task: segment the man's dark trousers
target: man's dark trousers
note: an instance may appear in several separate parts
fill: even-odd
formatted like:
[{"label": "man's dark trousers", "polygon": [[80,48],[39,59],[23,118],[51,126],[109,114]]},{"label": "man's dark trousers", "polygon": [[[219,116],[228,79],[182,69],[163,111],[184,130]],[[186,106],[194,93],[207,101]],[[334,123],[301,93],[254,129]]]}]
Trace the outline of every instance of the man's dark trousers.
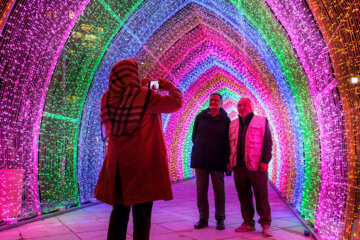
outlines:
[{"label": "man's dark trousers", "polygon": [[234,180],[241,206],[241,211],[243,219],[245,224],[250,226],[255,224],[254,219],[254,208],[253,204],[252,191],[251,187],[253,187],[256,203],[256,211],[260,217],[259,222],[262,225],[270,225],[271,221],[271,212],[268,197],[268,172],[252,171],[249,170],[245,167],[239,166],[234,169]]},{"label": "man's dark trousers", "polygon": [[197,198],[197,204],[201,221],[208,221],[209,217],[208,189],[209,183],[209,175],[211,176],[211,180],[213,185],[215,201],[215,220],[225,220],[225,200],[224,177],[224,172],[218,171],[211,171],[203,169],[198,169],[197,167],[196,172]]}]

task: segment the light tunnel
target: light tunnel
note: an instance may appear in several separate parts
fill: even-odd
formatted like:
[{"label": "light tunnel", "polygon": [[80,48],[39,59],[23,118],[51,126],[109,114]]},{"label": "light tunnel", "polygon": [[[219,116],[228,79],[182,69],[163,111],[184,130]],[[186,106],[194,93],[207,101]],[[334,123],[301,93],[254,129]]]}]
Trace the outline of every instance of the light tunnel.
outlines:
[{"label": "light tunnel", "polygon": [[139,63],[140,78],[166,78],[183,92],[183,106],[178,112],[161,116],[168,154],[171,180],[177,182],[195,177],[190,162],[192,128],[196,114],[208,106],[208,96],[216,91],[224,96],[223,106],[232,119],[237,118],[236,102],[243,96],[251,96],[255,101],[256,113],[269,118],[274,144],[268,180],[279,193],[322,239],[359,238],[359,131],[360,125],[359,106],[360,84],[349,80],[359,75],[359,15],[360,1],[287,0],[283,1],[269,0],[200,0],[196,1],[180,0],[117,1],[113,0],[49,1],[7,0],[0,3],[0,102],[1,145],[0,154],[0,220],[11,218],[25,219],[50,213],[61,207],[76,207],[95,200],[93,194],[104,156],[105,145],[102,139],[100,125],[100,100],[108,85],[108,76],[113,65],[121,59],[132,57]]}]

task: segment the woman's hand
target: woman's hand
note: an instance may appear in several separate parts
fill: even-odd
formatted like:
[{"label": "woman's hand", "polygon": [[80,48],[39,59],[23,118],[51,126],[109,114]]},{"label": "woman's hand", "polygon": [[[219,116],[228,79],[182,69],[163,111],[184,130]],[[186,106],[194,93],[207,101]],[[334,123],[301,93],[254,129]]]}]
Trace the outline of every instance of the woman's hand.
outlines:
[{"label": "woman's hand", "polygon": [[141,86],[147,86],[147,84],[151,81],[149,79],[145,78],[141,80],[140,83]]},{"label": "woman's hand", "polygon": [[170,89],[174,88],[174,85],[169,81],[165,79],[160,79],[159,82],[159,88],[166,90],[170,90]]},{"label": "woman's hand", "polygon": [[227,169],[230,171],[234,170],[233,169],[230,164],[229,162],[227,165]]},{"label": "woman's hand", "polygon": [[261,162],[260,163],[260,171],[262,172],[266,172],[268,169],[268,164]]}]

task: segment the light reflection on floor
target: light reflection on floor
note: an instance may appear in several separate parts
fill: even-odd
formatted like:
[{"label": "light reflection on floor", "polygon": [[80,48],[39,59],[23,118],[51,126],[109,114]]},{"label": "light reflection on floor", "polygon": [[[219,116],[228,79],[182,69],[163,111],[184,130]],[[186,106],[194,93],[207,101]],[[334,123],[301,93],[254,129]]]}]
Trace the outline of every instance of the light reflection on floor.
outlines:
[{"label": "light reflection on floor", "polygon": [[[158,201],[154,203],[152,218],[151,239],[156,240],[187,240],[191,239],[204,240],[227,239],[263,239],[260,225],[256,224],[256,232],[246,233],[237,233],[233,230],[242,223],[240,211],[240,206],[233,181],[233,177],[225,177],[226,191],[226,218],[225,223],[226,229],[222,231],[216,230],[216,222],[214,218],[214,200],[212,188],[210,182],[209,194],[210,214],[209,227],[198,230],[194,230],[193,225],[198,221],[198,214],[196,204],[196,187],[195,180],[186,181],[179,183],[173,184],[174,199],[170,201]],[[75,239],[90,240],[99,240],[106,239],[107,229],[111,206],[104,204],[100,204],[61,215],[0,232],[0,239],[5,240],[22,239],[71,240]],[[271,226],[274,236],[267,239],[284,239],[282,240],[312,239],[304,236],[304,227],[287,207],[283,202],[276,192],[269,186],[269,194],[273,220]],[[130,218],[128,229],[128,239],[132,239],[132,219]],[[257,221],[258,216],[254,217]]]}]

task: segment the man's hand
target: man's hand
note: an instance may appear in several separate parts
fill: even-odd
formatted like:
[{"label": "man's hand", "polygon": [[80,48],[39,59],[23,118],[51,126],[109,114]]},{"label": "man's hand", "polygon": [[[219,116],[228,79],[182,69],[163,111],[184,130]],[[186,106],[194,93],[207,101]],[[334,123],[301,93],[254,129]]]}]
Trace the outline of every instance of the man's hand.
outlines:
[{"label": "man's hand", "polygon": [[260,162],[260,171],[262,172],[266,172],[268,169],[268,164],[266,163]]},{"label": "man's hand", "polygon": [[230,171],[234,170],[233,169],[230,165],[230,163],[227,164],[227,169]]},{"label": "man's hand", "polygon": [[159,82],[159,88],[166,90],[169,90],[175,87],[174,86],[172,83],[165,79],[160,79]]}]

